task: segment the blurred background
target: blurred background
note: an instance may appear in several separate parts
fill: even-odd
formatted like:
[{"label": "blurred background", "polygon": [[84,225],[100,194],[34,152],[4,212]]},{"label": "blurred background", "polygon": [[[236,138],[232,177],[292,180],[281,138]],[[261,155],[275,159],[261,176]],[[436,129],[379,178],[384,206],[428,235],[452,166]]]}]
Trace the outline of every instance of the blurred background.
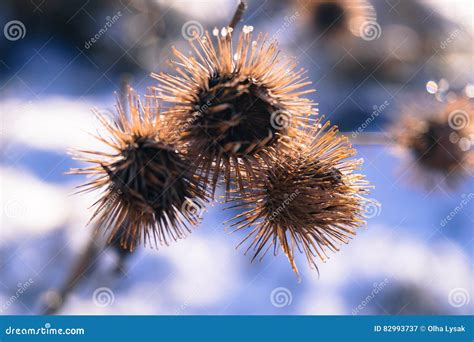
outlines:
[{"label": "blurred background", "polygon": [[[375,187],[370,197],[381,203],[368,214],[368,223],[351,242],[321,266],[318,273],[308,268],[302,256],[297,260],[303,277],[299,283],[283,254],[251,264],[243,249],[235,250],[243,235],[225,233],[223,222],[233,214],[218,204],[207,208],[202,224],[186,239],[159,250],[141,247],[130,255],[113,246],[105,248],[102,236],[90,242],[93,225],[85,226],[92,212],[89,208],[99,194],[73,195],[74,187],[84,182],[86,177],[64,175],[72,167],[83,166],[66,154],[69,148],[102,148],[88,133],[100,128],[90,109],[113,114],[114,92],[121,93],[127,83],[142,93],[155,82],[149,73],[170,70],[171,46],[189,52],[188,37],[229,23],[237,4],[235,0],[198,1],[134,0],[107,1],[3,0],[0,4],[0,111],[1,115],[0,148],[1,155],[0,314],[184,314],[382,314],[474,314],[474,262],[474,181],[471,173],[449,188],[441,179],[426,184],[415,164],[387,144],[357,144],[358,156],[365,159],[363,171]],[[439,106],[457,94],[474,98],[474,2],[467,0],[403,1],[399,0],[259,1],[249,0],[243,23],[279,41],[283,55],[293,56],[306,70],[317,91],[312,95],[322,113],[351,137],[373,133],[382,136],[413,103],[424,108]]]}]

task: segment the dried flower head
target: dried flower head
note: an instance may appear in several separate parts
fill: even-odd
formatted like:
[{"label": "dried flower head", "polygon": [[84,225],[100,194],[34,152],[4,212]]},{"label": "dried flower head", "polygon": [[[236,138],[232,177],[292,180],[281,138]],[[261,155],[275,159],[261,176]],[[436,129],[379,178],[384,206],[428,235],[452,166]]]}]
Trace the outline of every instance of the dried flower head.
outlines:
[{"label": "dried flower head", "polygon": [[319,32],[329,35],[351,33],[356,36],[360,36],[364,24],[368,22],[374,22],[376,19],[376,13],[372,5],[366,0],[304,0],[296,3],[303,9],[298,12],[304,13],[304,18],[303,22],[309,23]]},{"label": "dried flower head", "polygon": [[208,32],[202,37],[190,42],[193,51],[193,55],[187,56],[174,49],[177,76],[164,73],[151,75],[160,81],[158,88],[160,99],[170,105],[165,114],[175,118],[182,125],[180,135],[195,163],[201,178],[209,182],[214,193],[220,175],[224,176],[228,192],[233,178],[243,191],[242,175],[252,176],[253,168],[266,159],[271,148],[284,148],[288,140],[297,133],[295,128],[302,116],[314,111],[312,102],[300,96],[313,91],[301,89],[311,83],[304,77],[304,70],[295,71],[296,63],[292,60],[280,58],[277,43],[267,41],[266,36],[259,34],[256,40],[252,40],[252,27],[245,26],[234,48],[232,41],[232,29],[228,27],[221,30],[216,29],[212,32],[218,43],[214,45]]},{"label": "dried flower head", "polygon": [[406,111],[400,122],[395,125],[392,129],[393,136],[399,147],[410,153],[414,160],[410,166],[414,166],[416,171],[424,173],[422,177],[417,177],[417,181],[422,178],[427,186],[431,186],[445,183],[449,186],[454,186],[463,175],[472,173],[474,162],[474,154],[472,148],[474,144],[474,127],[473,123],[474,113],[474,104],[466,98],[460,98],[451,103],[445,104],[437,104],[430,113],[420,113],[416,117],[417,110],[414,105]]},{"label": "dried flower head", "polygon": [[118,118],[112,123],[99,113],[95,113],[109,135],[109,139],[99,135],[95,137],[110,148],[111,152],[88,151],[80,150],[77,159],[94,164],[89,167],[70,170],[72,174],[92,174],[95,179],[81,186],[82,191],[103,190],[100,198],[94,205],[95,211],[91,220],[97,219],[98,229],[110,230],[109,241],[114,241],[119,237],[122,247],[133,250],[140,241],[150,242],[157,246],[182,238],[190,231],[188,225],[197,223],[200,209],[204,202],[205,194],[190,170],[190,161],[180,153],[172,133],[159,114],[159,108],[156,99],[148,98],[144,106],[137,95],[130,91],[128,95],[128,118],[122,105],[117,101]]},{"label": "dried flower head", "polygon": [[252,249],[256,252],[252,260],[261,254],[261,259],[271,248],[276,256],[280,246],[286,255],[295,273],[299,273],[294,259],[295,249],[304,252],[311,267],[317,268],[316,259],[326,260],[328,250],[337,251],[340,243],[347,243],[356,232],[356,228],[363,223],[366,201],[362,196],[368,192],[369,186],[363,175],[353,173],[363,161],[347,159],[355,154],[346,138],[337,134],[337,129],[334,125],[328,129],[329,121],[321,126],[320,119],[313,124],[306,127],[296,139],[293,151],[285,151],[273,154],[271,158],[271,166],[267,171],[247,194],[235,194],[236,208],[246,208],[247,210],[233,218],[231,227],[237,230],[253,228],[242,242],[250,240],[247,252]]}]

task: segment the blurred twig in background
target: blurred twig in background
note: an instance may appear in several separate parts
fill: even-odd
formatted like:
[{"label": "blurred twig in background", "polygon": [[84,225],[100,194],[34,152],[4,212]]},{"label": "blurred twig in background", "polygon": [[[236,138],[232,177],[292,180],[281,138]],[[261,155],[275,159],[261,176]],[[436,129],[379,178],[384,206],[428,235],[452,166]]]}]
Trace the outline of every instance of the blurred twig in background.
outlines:
[{"label": "blurred twig in background", "polygon": [[233,30],[240,21],[247,7],[246,1],[244,0],[239,0],[239,4],[238,5],[235,13],[233,17],[230,22],[229,27],[233,28]]},{"label": "blurred twig in background", "polygon": [[46,307],[40,311],[44,314],[48,315],[57,313],[62,308],[68,297],[80,281],[102,251],[103,247],[96,239],[96,231],[92,230],[91,236],[83,251],[78,258],[74,265],[71,267],[70,272],[66,277],[63,287],[58,290],[49,290],[45,296]]}]

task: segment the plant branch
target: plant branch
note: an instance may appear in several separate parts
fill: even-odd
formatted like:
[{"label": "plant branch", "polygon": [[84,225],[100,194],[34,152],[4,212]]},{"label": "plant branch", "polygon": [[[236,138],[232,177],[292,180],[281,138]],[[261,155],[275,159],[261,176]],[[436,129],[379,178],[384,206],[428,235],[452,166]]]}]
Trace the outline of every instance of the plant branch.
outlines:
[{"label": "plant branch", "polygon": [[247,4],[245,0],[239,0],[239,2],[236,10],[233,17],[228,26],[233,29],[235,28],[235,27],[240,21],[247,7]]},{"label": "plant branch", "polygon": [[63,306],[66,300],[69,295],[77,285],[83,276],[90,268],[103,248],[98,245],[96,241],[96,237],[93,232],[84,250],[72,267],[62,287],[58,290],[50,290],[52,294],[51,298],[46,298],[46,307],[42,313],[45,315],[51,315],[57,313]]}]

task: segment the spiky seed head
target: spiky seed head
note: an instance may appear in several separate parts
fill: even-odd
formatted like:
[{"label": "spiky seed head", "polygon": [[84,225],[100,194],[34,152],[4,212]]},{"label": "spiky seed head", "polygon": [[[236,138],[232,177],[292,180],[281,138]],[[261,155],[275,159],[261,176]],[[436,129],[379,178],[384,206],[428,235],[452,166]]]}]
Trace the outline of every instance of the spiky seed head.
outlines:
[{"label": "spiky seed head", "polygon": [[473,172],[474,158],[474,105],[472,101],[465,98],[459,98],[451,103],[445,104],[436,104],[430,108],[430,112],[420,113],[414,105],[408,108],[400,121],[392,127],[392,133],[399,147],[410,153],[413,160],[410,165],[414,167],[415,174],[420,173],[422,177],[416,177],[417,181],[423,179],[423,183],[428,186],[436,184],[445,184],[449,187],[453,186],[465,175]]},{"label": "spiky seed head", "polygon": [[361,166],[362,160],[347,159],[355,154],[346,137],[337,135],[337,128],[333,126],[329,128],[329,121],[321,126],[319,118],[314,124],[309,124],[296,139],[294,149],[271,154],[271,165],[264,176],[252,185],[252,190],[244,194],[235,193],[232,199],[235,203],[234,207],[247,209],[233,218],[231,226],[236,230],[251,229],[242,243],[248,241],[249,245],[247,251],[254,250],[254,256],[252,260],[259,256],[263,257],[271,248],[276,255],[280,247],[286,255],[295,273],[299,274],[295,261],[295,249],[304,252],[311,267],[317,268],[317,259],[327,260],[327,251],[338,251],[340,243],[347,243],[362,223],[367,203],[363,196],[369,189],[369,185],[362,175],[353,172]]},{"label": "spiky seed head", "polygon": [[196,224],[199,219],[199,211],[194,208],[203,208],[206,196],[199,183],[190,170],[190,161],[180,151],[179,145],[173,137],[170,127],[159,113],[157,99],[147,98],[145,106],[131,89],[128,96],[128,115],[118,100],[116,107],[118,114],[116,121],[112,123],[99,113],[95,113],[107,132],[108,137],[96,136],[104,145],[110,148],[111,152],[89,151],[80,150],[75,158],[93,164],[89,167],[70,170],[76,174],[89,174],[94,176],[93,180],[81,186],[81,191],[102,190],[101,198],[94,204],[95,211],[91,220],[96,220],[98,228],[109,232],[109,242],[119,240],[123,248],[133,250],[139,242],[149,242],[156,246],[185,237],[186,233],[190,232],[190,225]]},{"label": "spiky seed head", "polygon": [[251,27],[246,26],[239,36],[237,46],[232,45],[232,28],[215,29],[213,33],[218,44],[214,44],[208,31],[203,37],[190,42],[193,52],[189,57],[174,49],[177,76],[164,73],[152,75],[160,82],[158,86],[159,98],[168,105],[165,115],[174,117],[181,125],[181,141],[186,144],[189,155],[195,157],[198,172],[210,185],[214,191],[220,175],[224,177],[228,192],[233,178],[243,192],[242,179],[245,172],[247,177],[252,176],[252,170],[264,160],[272,148],[284,148],[290,139],[297,134],[295,127],[304,115],[308,115],[315,111],[311,101],[300,96],[313,91],[301,89],[310,84],[304,76],[304,70],[295,71],[296,65],[291,59],[280,58],[277,43],[267,41],[267,37],[261,34],[253,41]]}]

